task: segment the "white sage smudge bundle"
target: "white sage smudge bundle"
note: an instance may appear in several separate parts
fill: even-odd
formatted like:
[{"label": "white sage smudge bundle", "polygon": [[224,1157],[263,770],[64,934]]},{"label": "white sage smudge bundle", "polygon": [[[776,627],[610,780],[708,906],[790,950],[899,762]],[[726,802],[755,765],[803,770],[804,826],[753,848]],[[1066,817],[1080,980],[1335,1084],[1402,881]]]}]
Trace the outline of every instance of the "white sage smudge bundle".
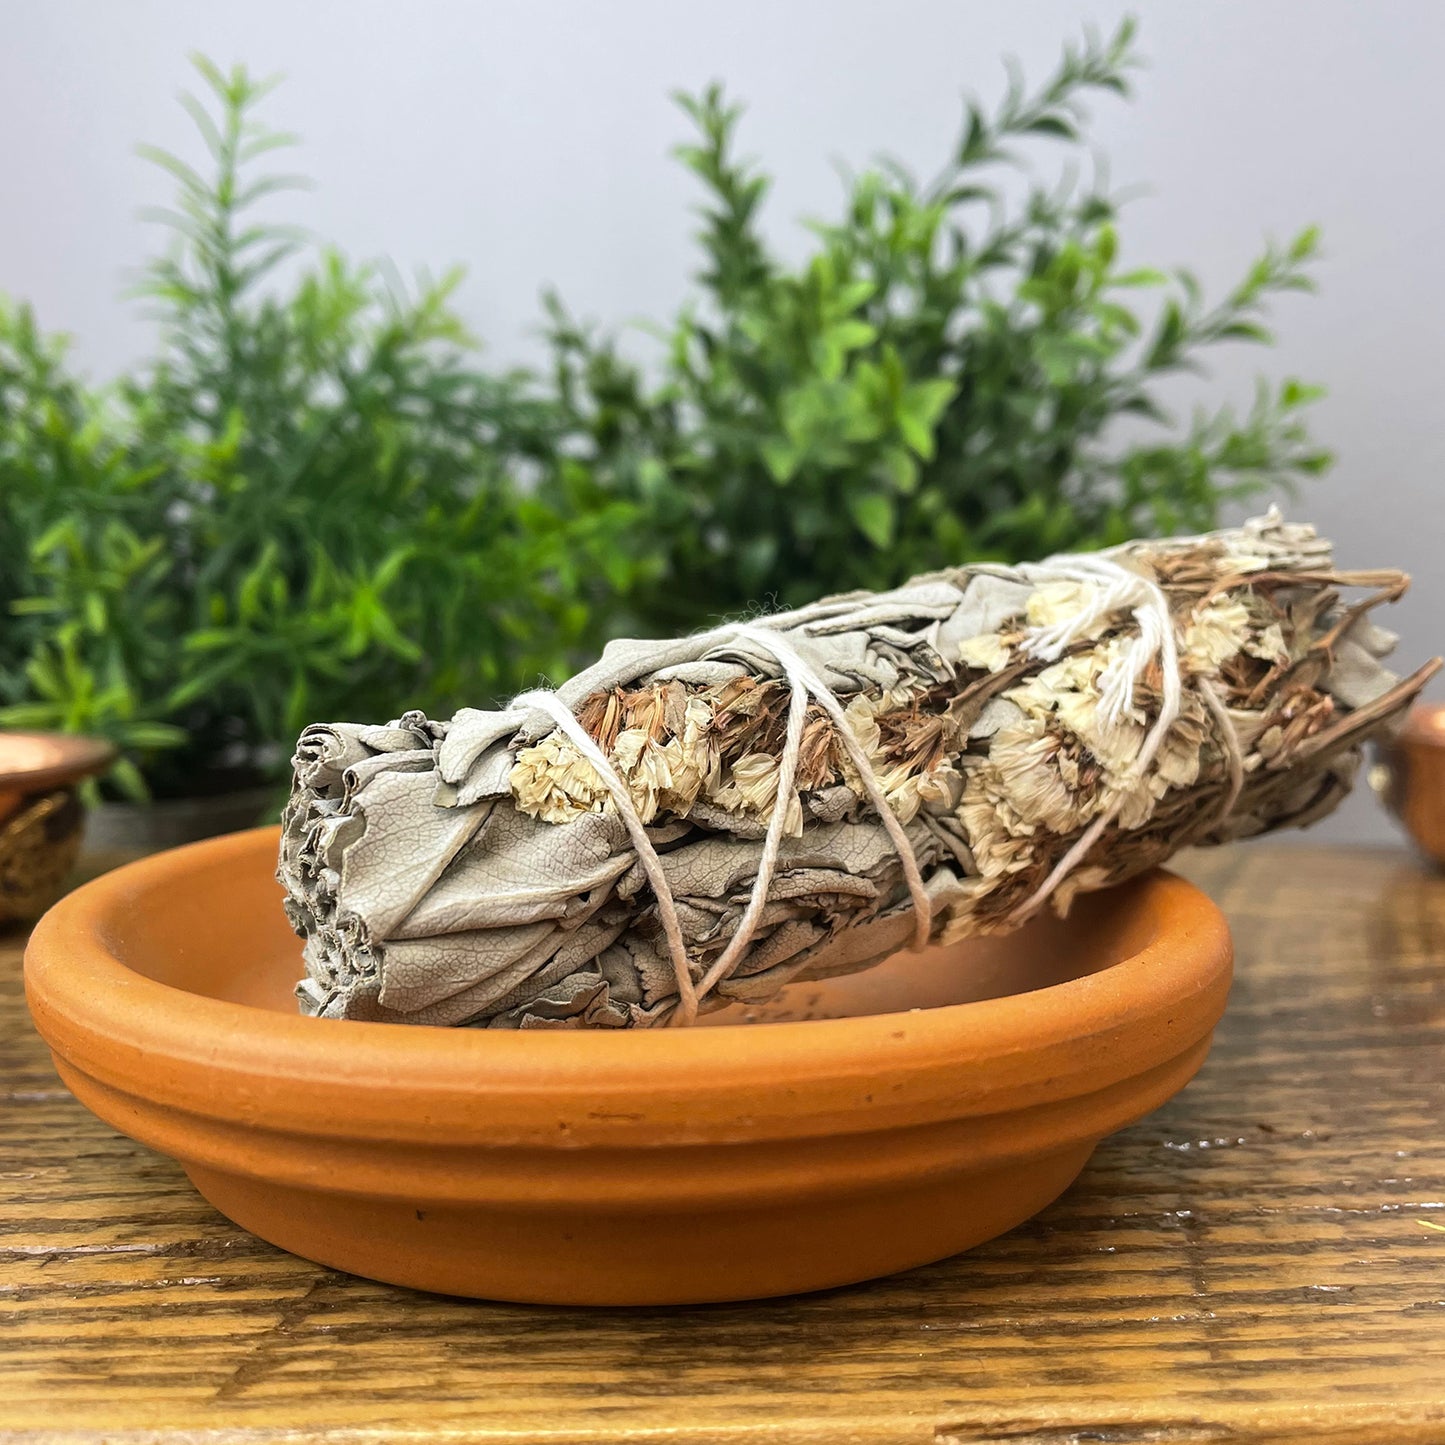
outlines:
[{"label": "white sage smudge bundle", "polygon": [[1402,573],[1336,571],[1328,543],[1272,514],[1235,530],[1016,567],[982,566],[925,575],[888,594],[856,593],[684,639],[619,642],[559,691],[523,694],[502,711],[464,710],[445,723],[413,712],[386,726],[310,726],[299,741],[278,869],[308,971],[297,992],[304,1012],[332,1017],[494,1027],[619,1027],[682,1023],[730,1001],[763,1002],[788,983],[863,969],[904,947],[1013,928],[1046,902],[1062,912],[1074,894],[1127,879],[1192,843],[1223,841],[1321,817],[1349,790],[1363,741],[1403,711],[1434,667],[1400,682],[1380,664],[1396,640],[1370,621],[1371,608],[1404,592]]}]

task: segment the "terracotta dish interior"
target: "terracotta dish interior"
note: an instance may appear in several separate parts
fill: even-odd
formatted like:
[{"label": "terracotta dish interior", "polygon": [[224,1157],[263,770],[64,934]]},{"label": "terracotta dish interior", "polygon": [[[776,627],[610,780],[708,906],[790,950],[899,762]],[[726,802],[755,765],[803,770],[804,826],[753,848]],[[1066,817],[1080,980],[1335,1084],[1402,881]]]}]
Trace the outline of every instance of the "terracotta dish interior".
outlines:
[{"label": "terracotta dish interior", "polygon": [[1198,1070],[1228,991],[1231,946],[1219,911],[1191,886],[1165,872],[1081,901],[1068,922],[1041,921],[1014,935],[899,956],[862,975],[794,986],[767,1008],[722,1010],[694,1029],[609,1032],[458,1030],[300,1018],[291,994],[301,961],[273,876],[277,830],[264,828],[174,850],[108,874],[67,897],[38,925],[25,960],[29,1005],[67,1086],[103,1119],[178,1160],[215,1206],[258,1235],[306,1257],[379,1279],[452,1293],[526,1301],[614,1304],[746,1299],[846,1283],[941,1258],[1014,1226],[1054,1199],[1078,1173],[1100,1138],[1161,1104]]}]

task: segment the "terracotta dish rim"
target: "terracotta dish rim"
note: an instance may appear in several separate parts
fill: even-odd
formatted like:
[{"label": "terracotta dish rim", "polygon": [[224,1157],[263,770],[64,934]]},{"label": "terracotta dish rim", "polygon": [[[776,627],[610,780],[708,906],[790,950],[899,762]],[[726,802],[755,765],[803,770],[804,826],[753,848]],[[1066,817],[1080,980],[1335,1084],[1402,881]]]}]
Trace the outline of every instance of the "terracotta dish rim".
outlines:
[{"label": "terracotta dish rim", "polygon": [[[33,793],[68,784],[104,771],[117,757],[117,748],[106,740],[92,737],[51,732],[23,730],[0,730],[0,791]],[[13,768],[4,766],[4,742],[8,739],[44,742],[59,746],[62,754],[59,760],[39,766]]]},{"label": "terracotta dish rim", "polygon": [[429,1144],[625,1145],[814,1137],[844,1129],[873,1078],[882,1097],[867,1095],[870,1130],[981,1116],[1095,1093],[1178,1057],[1182,1039],[1208,1035],[1228,987],[1232,952],[1224,917],[1200,891],[1171,873],[1158,870],[1119,889],[1119,905],[1142,910],[1150,921],[1143,947],[1099,972],[1021,994],[897,1013],[686,1030],[518,1032],[317,1019],[204,996],[156,981],[125,965],[112,945],[119,918],[186,880],[195,868],[244,860],[280,836],[273,826],[188,845],[115,869],[69,894],[38,923],[26,954],[26,988],[35,1024],[57,1055],[104,1086],[213,1120],[340,1139]]},{"label": "terracotta dish rim", "polygon": [[1445,748],[1445,701],[1425,701],[1416,704],[1407,714],[1399,734],[1400,741],[1436,748]]}]

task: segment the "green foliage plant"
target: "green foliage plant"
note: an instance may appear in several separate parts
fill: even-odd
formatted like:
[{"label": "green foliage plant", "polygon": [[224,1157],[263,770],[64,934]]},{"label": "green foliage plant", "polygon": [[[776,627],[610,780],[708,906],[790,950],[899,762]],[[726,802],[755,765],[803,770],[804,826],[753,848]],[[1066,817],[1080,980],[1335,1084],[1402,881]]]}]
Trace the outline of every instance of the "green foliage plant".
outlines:
[{"label": "green foliage plant", "polygon": [[1101,183],[1039,181],[1029,159],[1038,142],[1087,156],[1087,101],[1127,93],[1136,61],[1131,23],[1107,38],[1087,34],[1036,91],[1015,74],[995,108],[972,104],[942,172],[926,182],[885,161],[850,179],[840,216],[814,225],[812,253],[795,265],[779,259],[759,224],[770,178],[735,150],[740,113],[718,87],[679,100],[698,134],[677,153],[703,186],[700,292],[664,329],[660,355],[639,361],[548,297],[549,376],[485,372],[453,307],[456,272],[410,287],[258,217],[267,198],[300,182],[256,167],[293,138],[266,130],[254,114],[270,85],[197,61],[210,101],[184,100],[210,157],[205,175],[172,153],[146,152],[175,182],[175,205],[157,215],[173,239],[139,286],[160,326],[157,356],[107,387],[86,385],[25,306],[0,304],[0,724],[100,733],[125,750],[113,783],[134,796],[205,791],[279,772],[295,731],[317,717],[383,718],[415,705],[439,716],[563,674],[609,635],[682,632],[730,616],[982,559],[1017,560],[1216,524],[1225,505],[1291,485],[1328,465],[1300,415],[1318,391],[1295,380],[1264,384],[1243,415],[1222,405],[1179,424],[1163,404],[1168,385],[1220,342],[1270,343],[1265,316],[1279,294],[1310,289],[1314,231],[1267,250],[1213,303],[1192,275],[1124,264],[1116,225],[1120,206]]},{"label": "green foliage plant", "polygon": [[[606,615],[598,594],[631,584],[618,536],[634,521],[633,505],[549,464],[558,429],[549,407],[516,376],[484,374],[451,304],[457,273],[407,289],[376,268],[356,265],[256,216],[266,198],[300,182],[256,167],[293,138],[265,129],[254,112],[270,85],[198,60],[210,104],[184,99],[210,157],[207,175],[170,152],[145,152],[174,179],[175,205],[159,214],[173,245],[149,264],[139,289],[157,317],[161,347],[153,360],[108,387],[90,388],[67,369],[64,344],[41,333],[26,306],[0,306],[0,725],[88,732],[115,739],[125,754],[111,781],[133,796],[207,792],[276,774],[299,727],[317,718],[374,718],[415,705],[443,715],[560,673]],[[518,479],[550,465],[549,500]]]},{"label": "green foliage plant", "polygon": [[1127,95],[1135,58],[1133,24],[1066,48],[1056,72],[1034,92],[1015,74],[992,112],[972,103],[944,170],[927,184],[887,161],[852,179],[840,218],[814,226],[814,250],[797,266],[779,260],[758,225],[770,178],[735,152],[740,111],[716,87],[680,101],[698,135],[677,154],[703,185],[700,293],[666,329],[661,359],[643,366],[550,300],[557,395],[568,414],[576,455],[607,494],[637,503],[652,520],[648,543],[658,550],[633,599],[638,616],[656,631],[685,630],[758,603],[796,604],[840,589],[888,587],[919,571],[982,559],[1017,560],[1216,524],[1224,504],[1294,483],[1328,464],[1299,415],[1318,392],[1293,380],[1261,388],[1245,415],[1221,406],[1180,427],[1163,405],[1161,382],[1198,367],[1203,351],[1221,341],[1270,342],[1262,317],[1278,293],[1309,289],[1314,230],[1264,252],[1234,288],[1211,305],[1190,272],[1124,266],[1116,226],[1118,206],[1101,185],[1040,183],[1019,147],[1038,139],[1087,156],[1085,100],[1097,93]]}]

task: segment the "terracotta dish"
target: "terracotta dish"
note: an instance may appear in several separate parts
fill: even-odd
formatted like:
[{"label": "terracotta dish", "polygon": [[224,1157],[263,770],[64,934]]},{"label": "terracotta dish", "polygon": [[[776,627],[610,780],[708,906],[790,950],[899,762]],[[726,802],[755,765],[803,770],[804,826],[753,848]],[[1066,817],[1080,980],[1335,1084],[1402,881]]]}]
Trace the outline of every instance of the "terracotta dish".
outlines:
[{"label": "terracotta dish", "polygon": [[0,731],[0,927],[12,920],[34,920],[58,896],[79,852],[85,814],[75,790],[80,780],[108,769],[117,754],[113,746],[103,740],[61,734]]},{"label": "terracotta dish", "polygon": [[26,797],[69,785],[103,770],[115,759],[115,749],[110,743],[94,738],[47,733],[0,731],[0,821],[12,814]]},{"label": "terracotta dish", "polygon": [[1420,850],[1439,865],[1445,866],[1445,704],[1418,704],[1409,715],[1397,738],[1381,750],[1382,764],[1374,780],[1385,801],[1405,827]]},{"label": "terracotta dish", "polygon": [[72,893],[37,926],[25,961],[29,1005],[64,1080],[82,1102],[127,1134],[178,1159],[205,1197],[244,1228],[299,1255],[366,1276],[435,1291],[517,1301],[611,1304],[717,1301],[782,1294],[853,1282],[942,1258],[1012,1228],[1052,1200],[1076,1177],[1101,1137],[1156,1108],[1201,1066],[1230,984],[1231,946],[1222,915],[1193,887],[1162,871],[1082,901],[1066,925],[1046,920],[1006,939],[897,958],[864,975],[796,987],[772,1006],[689,1030],[512,1032],[334,1021],[298,1016],[290,991],[302,967],[272,876],[278,833],[268,828],[193,845],[121,868]]}]

